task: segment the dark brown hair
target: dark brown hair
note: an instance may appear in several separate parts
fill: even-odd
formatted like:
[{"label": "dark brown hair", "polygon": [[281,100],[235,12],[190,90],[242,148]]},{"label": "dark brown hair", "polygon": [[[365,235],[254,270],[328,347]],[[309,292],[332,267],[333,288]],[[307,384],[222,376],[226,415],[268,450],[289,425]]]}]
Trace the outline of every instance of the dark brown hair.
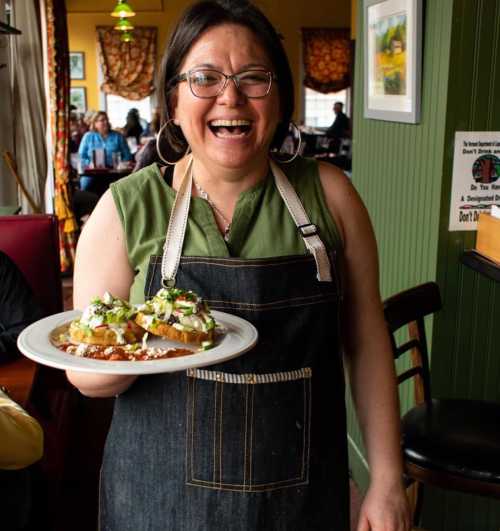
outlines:
[{"label": "dark brown hair", "polygon": [[[241,25],[251,30],[262,45],[272,63],[277,80],[280,102],[281,120],[277,127],[271,146],[279,148],[286,136],[294,108],[294,91],[293,80],[288,60],[279,35],[264,14],[255,6],[245,0],[204,0],[194,4],[186,10],[173,31],[163,57],[159,76],[157,80],[161,121],[165,124],[172,116],[170,105],[172,95],[176,88],[172,81],[179,73],[179,69],[194,43],[208,29],[227,23]],[[180,128],[171,123],[165,128],[167,140],[177,151],[182,152],[187,149],[187,142]]]}]

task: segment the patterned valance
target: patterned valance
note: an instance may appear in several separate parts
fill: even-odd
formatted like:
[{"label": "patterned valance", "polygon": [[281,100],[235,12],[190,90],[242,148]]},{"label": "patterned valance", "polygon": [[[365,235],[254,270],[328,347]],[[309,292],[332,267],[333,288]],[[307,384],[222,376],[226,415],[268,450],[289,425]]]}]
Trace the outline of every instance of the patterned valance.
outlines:
[{"label": "patterned valance", "polygon": [[150,95],[154,90],[154,84],[153,80],[156,63],[156,57],[157,27],[135,27],[133,32],[134,40],[130,42],[121,42],[120,33],[109,26],[101,26],[96,28],[99,54],[104,80],[101,89],[105,93],[117,95],[130,100],[140,100]]},{"label": "patterned valance", "polygon": [[349,29],[323,28],[302,28],[304,69],[305,74],[304,85],[309,88],[322,93],[336,92],[351,86],[351,73],[352,50]]}]

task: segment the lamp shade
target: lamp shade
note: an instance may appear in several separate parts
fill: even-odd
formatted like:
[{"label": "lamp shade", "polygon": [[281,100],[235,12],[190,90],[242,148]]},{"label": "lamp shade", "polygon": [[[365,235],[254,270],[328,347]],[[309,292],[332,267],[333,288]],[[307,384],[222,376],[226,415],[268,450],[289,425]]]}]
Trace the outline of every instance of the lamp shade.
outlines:
[{"label": "lamp shade", "polygon": [[130,42],[134,40],[134,38],[132,33],[128,31],[124,31],[120,37],[120,40],[123,42]]},{"label": "lamp shade", "polygon": [[134,27],[127,18],[123,18],[118,21],[118,22],[114,27],[115,30],[126,32],[129,32],[134,29]]},{"label": "lamp shade", "polygon": [[119,18],[123,18],[132,17],[136,14],[125,0],[118,0],[117,4],[111,13],[111,16]]}]

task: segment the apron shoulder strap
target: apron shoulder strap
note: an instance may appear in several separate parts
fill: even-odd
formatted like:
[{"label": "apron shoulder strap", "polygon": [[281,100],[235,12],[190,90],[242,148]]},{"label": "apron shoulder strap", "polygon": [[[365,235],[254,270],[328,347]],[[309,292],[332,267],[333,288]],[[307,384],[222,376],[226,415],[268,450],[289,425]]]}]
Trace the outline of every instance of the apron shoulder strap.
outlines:
[{"label": "apron shoulder strap", "polygon": [[[173,205],[169,221],[164,247],[161,267],[162,281],[165,286],[174,286],[176,274],[179,266],[190,207],[192,183],[193,183],[192,168],[193,160],[191,155]],[[330,261],[325,247],[317,232],[317,227],[311,223],[297,194],[282,170],[274,162],[270,161],[271,169],[279,192],[288,209],[307,248],[315,259],[317,271],[317,280],[332,282]]]},{"label": "apron shoulder strap", "polygon": [[325,246],[320,238],[318,234],[316,225],[312,224],[295,190],[279,166],[275,162],[270,161],[271,168],[274,176],[277,188],[295,223],[300,234],[303,239],[307,249],[314,257],[316,263],[317,273],[317,280],[332,282],[331,270],[331,266]]}]

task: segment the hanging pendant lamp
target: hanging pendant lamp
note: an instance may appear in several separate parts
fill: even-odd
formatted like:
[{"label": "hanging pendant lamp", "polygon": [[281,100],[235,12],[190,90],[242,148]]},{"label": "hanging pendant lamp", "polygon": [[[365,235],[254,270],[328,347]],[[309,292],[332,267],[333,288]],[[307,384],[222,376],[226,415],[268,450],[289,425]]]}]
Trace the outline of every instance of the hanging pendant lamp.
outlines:
[{"label": "hanging pendant lamp", "polygon": [[111,16],[119,18],[126,18],[135,16],[136,14],[126,0],[118,0],[117,4],[111,13]]},{"label": "hanging pendant lamp", "polygon": [[121,41],[127,43],[132,42],[134,39],[132,32],[126,31],[125,32],[124,31],[120,37],[120,39]]},{"label": "hanging pendant lamp", "polygon": [[127,18],[121,18],[114,27],[115,30],[123,32],[128,32],[133,31],[134,27]]}]

